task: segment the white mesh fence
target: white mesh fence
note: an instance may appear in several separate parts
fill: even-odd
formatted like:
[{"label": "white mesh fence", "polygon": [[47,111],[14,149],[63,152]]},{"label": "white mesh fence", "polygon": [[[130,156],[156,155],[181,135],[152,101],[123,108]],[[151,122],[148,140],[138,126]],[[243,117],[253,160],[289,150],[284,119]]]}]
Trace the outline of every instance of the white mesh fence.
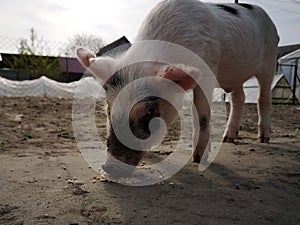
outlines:
[{"label": "white mesh fence", "polygon": [[10,80],[0,77],[0,96],[14,97],[33,96],[53,97],[62,98],[73,98],[76,91],[82,91],[77,89],[77,87],[84,90],[83,94],[81,96],[85,98],[97,98],[99,93],[104,95],[104,90],[93,77],[86,77],[81,79],[81,80],[69,83],[63,83],[57,82],[46,77],[42,75],[39,79],[22,81],[14,81]]}]

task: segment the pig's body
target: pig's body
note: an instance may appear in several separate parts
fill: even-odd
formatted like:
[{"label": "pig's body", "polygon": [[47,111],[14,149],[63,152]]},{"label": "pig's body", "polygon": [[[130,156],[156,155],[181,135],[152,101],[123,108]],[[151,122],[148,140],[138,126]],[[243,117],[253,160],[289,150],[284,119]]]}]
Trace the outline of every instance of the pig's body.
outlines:
[{"label": "pig's body", "polygon": [[[161,40],[176,43],[191,50],[201,57],[214,71],[222,88],[230,90],[239,88],[241,84],[250,78],[262,72],[264,65],[272,63],[271,67],[274,67],[274,61],[276,57],[278,38],[276,28],[268,16],[262,9],[257,6],[234,4],[224,4],[220,5],[203,3],[196,0],[178,0],[174,1],[163,1],[152,10],[143,23],[137,35],[137,41],[144,40]],[[268,55],[272,59],[271,63],[267,61]]]},{"label": "pig's body", "polygon": [[[231,93],[231,112],[227,128],[224,135],[224,141],[233,141],[238,133],[244,100],[243,83],[253,76],[257,77],[260,85],[260,93],[258,101],[259,117],[259,129],[258,134],[261,141],[266,143],[269,139],[270,129],[270,89],[275,70],[278,39],[277,31],[273,23],[266,13],[260,7],[243,4],[208,4],[195,0],[165,0],[157,5],[146,17],[137,35],[136,41],[151,40],[158,40],[172,42],[187,48],[195,53],[204,60],[217,77],[220,86],[226,91]],[[194,123],[194,150],[193,160],[199,163],[208,142],[209,136],[210,109],[206,99],[199,87],[186,82],[186,77],[178,82],[178,77],[184,75],[175,69],[163,71],[162,76],[178,83],[185,89],[193,89],[194,95],[194,101],[200,123]],[[82,52],[77,53],[84,65],[90,66],[91,62],[100,63],[112,69],[117,63],[103,58],[95,59],[89,54]],[[157,68],[152,68],[148,66],[148,73],[128,74],[133,80],[141,76],[157,76]],[[101,70],[91,69],[95,75],[103,79],[107,76],[107,69]],[[161,112],[166,105],[155,112],[158,116],[162,114],[166,117],[172,117],[174,113],[167,115]],[[135,50],[129,48],[128,52],[120,57],[127,57]],[[108,85],[108,99],[109,97],[109,89],[115,89]],[[132,117],[141,117],[136,115]],[[162,105],[161,101],[158,105]]]},{"label": "pig's body", "polygon": [[[217,77],[219,84],[225,91],[232,93],[231,106],[231,112],[227,128],[224,137],[224,141],[233,141],[236,137],[238,133],[240,120],[245,97],[243,90],[243,83],[254,75],[258,79],[260,86],[260,93],[258,101],[259,117],[259,137],[262,142],[268,142],[270,133],[270,90],[275,70],[277,51],[277,45],[279,40],[275,26],[267,14],[260,7],[244,4],[208,4],[200,2],[196,0],[176,0],[174,1],[164,1],[159,4],[152,10],[143,23],[137,37],[137,40],[159,40],[177,43],[193,51],[205,61],[210,67]],[[202,118],[209,118],[209,113],[202,93],[197,86],[194,90],[194,102],[197,107],[200,120],[205,121],[209,121]],[[194,157],[194,161],[199,161],[208,139],[208,129],[202,129]],[[199,125],[207,128],[208,126],[204,124]]]}]

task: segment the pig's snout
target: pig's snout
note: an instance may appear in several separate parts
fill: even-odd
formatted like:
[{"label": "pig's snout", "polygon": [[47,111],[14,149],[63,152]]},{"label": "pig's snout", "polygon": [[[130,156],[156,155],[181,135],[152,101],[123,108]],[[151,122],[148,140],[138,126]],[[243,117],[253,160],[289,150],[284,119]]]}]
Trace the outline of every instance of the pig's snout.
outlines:
[{"label": "pig's snout", "polygon": [[127,177],[131,176],[135,168],[139,162],[141,157],[142,156],[136,157],[136,155],[131,153],[130,156],[132,157],[127,157],[115,155],[111,155],[109,152],[108,157],[106,163],[102,165],[102,169],[111,177],[117,179],[123,177]]},{"label": "pig's snout", "polygon": [[128,177],[131,176],[134,170],[134,166],[124,165],[120,165],[120,163],[112,162],[106,162],[106,163],[102,165],[102,169],[111,177],[116,179],[124,177]]}]

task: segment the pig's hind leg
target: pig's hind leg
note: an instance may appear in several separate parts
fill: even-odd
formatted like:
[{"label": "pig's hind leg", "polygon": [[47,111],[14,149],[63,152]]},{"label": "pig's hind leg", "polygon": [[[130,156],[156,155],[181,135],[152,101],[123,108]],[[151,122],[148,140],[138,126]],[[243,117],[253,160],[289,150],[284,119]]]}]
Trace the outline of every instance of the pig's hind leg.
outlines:
[{"label": "pig's hind leg", "polygon": [[262,143],[269,143],[270,138],[271,122],[270,117],[271,103],[272,105],[271,89],[272,83],[276,69],[276,59],[277,55],[275,50],[274,53],[266,56],[265,61],[263,65],[262,71],[256,75],[259,85],[258,107],[257,105],[258,113],[258,140]]},{"label": "pig's hind leg", "polygon": [[240,121],[242,116],[243,108],[245,100],[245,96],[243,88],[243,86],[241,86],[233,91],[232,93],[231,91],[231,106],[229,118],[225,132],[223,138],[223,142],[234,142],[235,138],[237,138],[240,127]]},{"label": "pig's hind leg", "polygon": [[271,123],[270,119],[271,99],[271,86],[273,77],[271,75],[271,79],[262,79],[258,78],[259,84],[259,93],[257,109],[258,109],[258,140],[262,143],[268,143],[270,139],[270,135]]}]

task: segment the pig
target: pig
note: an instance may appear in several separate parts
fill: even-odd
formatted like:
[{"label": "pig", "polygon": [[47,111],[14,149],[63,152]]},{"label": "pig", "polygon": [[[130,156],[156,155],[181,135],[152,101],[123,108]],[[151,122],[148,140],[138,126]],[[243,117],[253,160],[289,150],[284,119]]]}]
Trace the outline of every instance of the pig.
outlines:
[{"label": "pig", "polygon": [[[245,4],[218,4],[206,3],[196,0],[164,0],[152,9],[143,21],[136,37],[136,41],[157,40],[175,43],[192,51],[204,60],[214,74],[220,86],[227,92],[231,94],[231,108],[226,130],[223,137],[223,142],[233,142],[238,135],[245,97],[243,89],[243,83],[255,75],[259,84],[258,111],[258,140],[263,143],[268,143],[270,139],[270,109],[271,103],[270,90],[276,66],[277,47],[279,39],[275,25],[265,11],[260,6]],[[102,169],[109,173],[118,173],[122,169],[115,166],[115,159],[135,167],[142,158],[144,152],[133,149],[122,144],[115,134],[111,126],[111,107],[116,96],[125,85],[143,76],[161,77],[176,83],[184,89],[193,91],[193,102],[196,108],[192,115],[198,118],[194,124],[193,139],[193,161],[199,163],[208,144],[210,133],[210,120],[211,114],[208,100],[199,86],[190,75],[191,73],[196,78],[202,76],[200,70],[182,64],[174,65],[165,65],[153,63],[134,65],[116,72],[115,68],[119,60],[124,60],[133,49],[129,48],[126,53],[115,57],[98,57],[90,50],[79,48],[77,52],[78,60],[98,78],[103,81],[109,78],[104,85],[107,97],[108,131],[107,149],[110,154]],[[173,107],[159,97],[147,97],[134,105],[129,115],[130,127],[134,135],[143,140],[150,135],[148,125],[149,121],[156,117],[162,117],[169,125],[177,115]],[[122,110],[122,106],[118,110]]]}]

